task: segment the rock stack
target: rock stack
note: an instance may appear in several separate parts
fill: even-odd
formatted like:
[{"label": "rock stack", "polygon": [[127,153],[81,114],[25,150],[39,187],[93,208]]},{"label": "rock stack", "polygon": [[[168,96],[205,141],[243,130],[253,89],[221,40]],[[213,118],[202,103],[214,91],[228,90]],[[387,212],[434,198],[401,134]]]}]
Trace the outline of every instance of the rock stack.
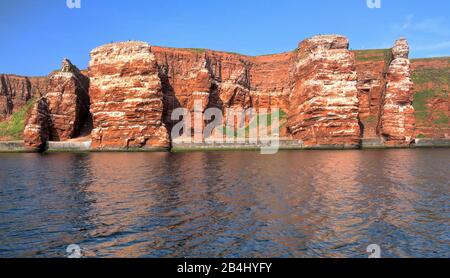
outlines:
[{"label": "rock stack", "polygon": [[89,79],[80,72],[68,59],[63,59],[61,70],[53,72],[48,78],[46,92],[35,104],[25,125],[24,140],[27,146],[32,149],[41,149],[47,140],[62,141],[76,137],[85,123],[89,116],[89,94],[88,89],[89,83]]},{"label": "rock stack", "polygon": [[409,47],[406,39],[402,38],[396,41],[392,51],[393,59],[389,66],[386,79],[386,90],[382,104],[380,124],[379,128],[381,136],[385,139],[385,144],[393,146],[399,146],[408,145],[413,141],[414,137],[415,122],[414,113],[414,109],[412,105],[414,92],[413,89],[413,83],[411,79],[411,71],[410,62],[408,58],[409,52]]},{"label": "rock stack", "polygon": [[91,108],[93,119],[92,148],[102,150],[125,149],[139,149],[168,148],[170,144],[168,132],[162,120],[164,109],[162,87],[158,74],[158,68],[155,57],[147,43],[141,42],[126,42],[105,45],[94,49],[91,53],[91,60],[89,65]]},{"label": "rock stack", "polygon": [[297,53],[297,60],[293,68],[293,86],[290,99],[290,109],[288,123],[288,130],[295,139],[301,139],[306,146],[339,145],[350,147],[359,145],[360,137],[358,97],[357,92],[357,79],[354,58],[348,49],[349,45],[347,38],[336,35],[315,36],[300,43]]}]

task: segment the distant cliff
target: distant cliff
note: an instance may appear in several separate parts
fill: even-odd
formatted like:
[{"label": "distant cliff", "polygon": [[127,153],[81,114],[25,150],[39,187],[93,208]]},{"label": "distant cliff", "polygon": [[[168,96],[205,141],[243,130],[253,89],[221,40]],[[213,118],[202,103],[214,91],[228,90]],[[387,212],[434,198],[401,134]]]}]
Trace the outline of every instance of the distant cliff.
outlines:
[{"label": "distant cliff", "polygon": [[32,98],[38,101],[30,113],[24,139],[30,147],[39,149],[46,140],[65,140],[79,136],[80,130],[85,125],[91,126],[93,147],[99,149],[116,149],[170,147],[170,131],[175,122],[170,119],[174,108],[183,107],[193,112],[194,100],[203,100],[203,109],[214,107],[223,110],[230,107],[238,107],[242,109],[280,108],[284,117],[280,133],[282,137],[300,140],[307,146],[341,145],[358,147],[362,138],[379,138],[391,146],[408,146],[415,137],[449,138],[449,100],[448,87],[449,59],[417,60],[410,62],[408,45],[405,39],[398,40],[392,49],[350,51],[348,39],[337,35],[315,36],[302,42],[296,50],[286,53],[254,57],[202,49],[177,49],[152,46],[142,42],[127,42],[110,44],[93,49],[88,72],[81,72],[66,61],[62,69],[51,74],[48,78],[40,79],[2,75],[0,106],[0,117],[6,118]]}]

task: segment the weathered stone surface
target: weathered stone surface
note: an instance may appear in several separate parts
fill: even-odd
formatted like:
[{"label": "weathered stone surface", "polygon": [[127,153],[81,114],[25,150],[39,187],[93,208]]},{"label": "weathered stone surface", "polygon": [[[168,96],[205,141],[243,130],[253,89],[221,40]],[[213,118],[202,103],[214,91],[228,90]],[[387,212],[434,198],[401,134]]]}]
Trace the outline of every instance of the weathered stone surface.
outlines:
[{"label": "weathered stone surface", "polygon": [[89,85],[89,80],[68,60],[64,58],[61,70],[53,73],[49,76],[47,90],[45,96],[47,100],[50,118],[50,140],[55,141],[63,141],[77,136],[82,126],[88,117],[89,111],[89,95],[88,91]]},{"label": "weathered stone surface", "polygon": [[41,92],[45,92],[46,81],[46,77],[31,77],[31,78],[23,76],[0,74],[0,121],[6,118],[24,106],[30,100],[35,97],[37,98],[41,96]]},{"label": "weathered stone surface", "polygon": [[[82,126],[89,116],[89,96],[88,92],[89,80],[68,60],[64,58],[61,70],[53,72],[44,82],[35,79],[37,94],[43,92],[44,94],[37,102],[34,106],[27,120],[23,135],[24,140],[28,148],[38,150],[42,150],[48,140],[57,141],[62,141],[70,139],[77,136]],[[45,91],[42,82],[46,85]]]},{"label": "weathered stone surface", "polygon": [[28,101],[32,98],[31,85],[30,80],[26,77],[17,76],[11,75],[6,75],[2,74],[0,77],[0,120],[5,118],[10,115],[16,110],[24,105]]},{"label": "weathered stone surface", "polygon": [[289,118],[287,123],[289,131],[295,139],[302,139],[306,146],[329,145],[338,145],[355,146],[359,145],[360,135],[358,98],[356,85],[357,81],[354,58],[348,49],[348,41],[344,36],[330,35],[313,37],[300,43],[297,54],[297,60],[293,69],[293,87],[291,92]]},{"label": "weathered stone surface", "polygon": [[45,149],[46,143],[49,139],[50,129],[49,131],[50,116],[48,111],[49,109],[46,97],[42,97],[36,102],[31,111],[27,119],[24,131],[24,141],[25,145],[29,150],[38,151],[42,151]]},{"label": "weathered stone surface", "polygon": [[383,49],[379,50],[360,50],[354,51],[356,60],[357,84],[359,104],[359,115],[361,123],[362,133],[362,138],[379,138],[377,129],[378,127],[380,113],[380,109],[382,105],[382,98],[384,94],[386,86],[386,80],[385,76],[392,58],[391,49]]},{"label": "weathered stone surface", "polygon": [[396,146],[409,145],[414,138],[415,121],[414,114],[414,109],[412,105],[413,97],[413,83],[411,80],[411,73],[410,62],[408,58],[409,48],[405,39],[401,39],[396,42],[392,51],[394,59],[390,64],[387,74],[387,79],[386,90],[383,101],[381,114],[380,127],[380,134],[384,137],[386,144]]},{"label": "weathered stone surface", "polygon": [[413,103],[415,108],[416,124],[415,135],[418,137],[435,138],[439,139],[450,138],[450,78],[450,58],[432,58],[411,60],[411,64],[414,84],[414,95],[415,99]]},{"label": "weathered stone surface", "polygon": [[95,49],[91,52],[91,60],[89,65],[91,108],[93,119],[92,145],[93,149],[120,149],[166,147],[170,145],[168,133],[166,128],[162,121],[163,113],[163,98],[161,82],[158,75],[158,67],[154,56],[149,45],[142,42],[127,42],[104,45]]},{"label": "weathered stone surface", "polygon": [[[256,109],[267,108],[281,108],[288,116],[287,124],[283,125],[279,135],[288,138],[302,140],[305,146],[338,145],[357,146],[361,138],[383,138],[388,145],[407,145],[414,136],[414,111],[412,107],[412,88],[410,64],[408,58],[409,47],[405,39],[398,40],[388,57],[384,57],[384,50],[369,50],[367,55],[360,59],[348,50],[348,41],[344,36],[329,35],[313,37],[302,42],[296,51],[255,57],[217,51],[198,49],[179,49],[150,46],[146,43],[132,42],[109,44],[92,50],[89,72],[91,80],[89,87],[92,100],[91,110],[93,118],[92,146],[96,149],[124,149],[166,147],[170,145],[169,132],[174,123],[170,118],[173,110],[179,107],[188,108],[192,113],[196,99],[202,101],[202,111],[209,107],[216,107],[224,111],[228,108]],[[75,137],[88,114],[87,80],[82,73],[66,61],[62,69],[51,74],[48,79],[36,78],[19,78],[15,81],[1,81],[0,110],[11,112],[10,99],[17,103],[12,107],[21,107],[25,100],[33,96],[43,95],[47,104],[48,124],[48,138],[52,140],[66,140]],[[447,95],[431,98],[426,104],[429,109],[438,110],[440,119],[430,116],[430,122],[442,121],[442,115],[448,117],[448,83]],[[439,129],[431,125],[421,127],[421,134],[443,138],[448,132],[440,124]],[[419,84],[421,91],[434,90],[435,83]],[[417,70],[429,66],[421,60],[416,66]],[[441,60],[437,66],[447,67]]]},{"label": "weathered stone surface", "polygon": [[392,49],[393,59],[400,59],[398,58],[408,59],[409,57],[409,45],[406,39],[405,38],[401,38],[396,41],[394,46]]},{"label": "weathered stone surface", "polygon": [[[250,108],[258,109],[263,108],[279,108],[287,112],[289,105],[290,83],[290,77],[289,73],[292,63],[293,52],[255,57],[223,52],[198,49],[178,49],[158,47],[152,47],[152,51],[155,55],[158,64],[163,90],[165,103],[164,122],[170,127],[174,124],[170,119],[171,112],[179,106],[193,111],[194,100],[202,100],[203,110],[209,107],[215,107],[224,111],[228,108],[239,108],[244,111]],[[281,134],[286,134],[284,128]]]}]

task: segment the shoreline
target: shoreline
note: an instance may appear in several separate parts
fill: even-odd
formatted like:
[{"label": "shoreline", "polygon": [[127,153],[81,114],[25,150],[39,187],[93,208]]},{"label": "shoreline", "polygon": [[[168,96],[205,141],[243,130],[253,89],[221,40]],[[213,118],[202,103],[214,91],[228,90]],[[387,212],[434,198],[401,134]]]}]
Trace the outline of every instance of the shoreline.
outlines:
[{"label": "shoreline", "polygon": [[[266,147],[269,145],[244,143],[238,144],[207,144],[185,143],[175,143],[170,147],[156,147],[144,148],[122,149],[117,148],[107,149],[91,149],[91,141],[76,142],[72,141],[60,142],[55,142],[49,141],[45,153],[84,153],[107,152],[127,153],[140,152],[170,152],[174,153],[189,152],[203,152],[226,151],[260,151],[261,147]],[[316,150],[357,150],[410,149],[433,148],[450,148],[450,139],[416,139],[411,145],[399,146],[391,146],[385,145],[381,139],[377,138],[369,138],[367,139],[362,139],[360,145],[330,145],[304,146],[302,142],[297,140],[280,140],[278,151],[285,151]],[[36,153],[36,151],[27,149],[22,141],[0,141],[0,153]]]}]

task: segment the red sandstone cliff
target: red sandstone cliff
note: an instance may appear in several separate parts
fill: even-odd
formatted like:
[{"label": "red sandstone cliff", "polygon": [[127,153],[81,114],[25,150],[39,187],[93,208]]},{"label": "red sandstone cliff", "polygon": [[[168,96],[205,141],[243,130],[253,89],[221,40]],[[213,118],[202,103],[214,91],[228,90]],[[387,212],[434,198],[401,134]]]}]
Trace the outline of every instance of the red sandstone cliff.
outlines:
[{"label": "red sandstone cliff", "polygon": [[361,123],[362,133],[362,138],[375,138],[379,136],[378,127],[382,99],[384,95],[386,86],[386,75],[391,59],[392,54],[390,49],[384,49],[380,50],[364,50],[354,51],[356,60],[357,84],[359,104],[359,115]]},{"label": "red sandstone cliff", "polygon": [[35,97],[40,97],[41,93],[45,92],[46,81],[46,77],[32,77],[32,78],[21,76],[1,74],[0,77],[0,121],[4,119],[24,106],[30,100]]},{"label": "red sandstone cliff", "polygon": [[438,138],[450,138],[450,62],[450,58],[438,58],[420,59],[412,60],[412,65],[414,88],[415,93],[414,97],[414,101],[416,124],[415,135],[419,137]]},{"label": "red sandstone cliff", "polygon": [[396,146],[409,145],[414,138],[415,121],[414,114],[414,108],[412,104],[414,92],[413,89],[413,83],[411,79],[411,71],[410,62],[408,58],[409,52],[409,47],[406,39],[398,39],[392,49],[393,59],[389,66],[386,79],[386,90],[383,98],[382,105],[380,123],[380,133],[384,138],[386,144]]},{"label": "red sandstone cliff", "polygon": [[278,107],[286,111],[288,107],[288,102],[290,91],[290,79],[289,72],[291,67],[293,54],[291,53],[253,57],[236,54],[206,50],[186,49],[177,49],[157,47],[152,47],[152,51],[155,55],[163,88],[165,102],[167,111],[165,113],[165,122],[170,124],[170,114],[173,109],[179,107],[187,108],[192,111],[195,100],[202,100],[204,109],[208,107],[216,107],[222,109],[230,107],[251,108],[263,108]]},{"label": "red sandstone cliff", "polygon": [[35,151],[41,151],[45,150],[46,144],[49,139],[50,131],[50,119],[48,103],[46,98],[42,97],[35,103],[27,119],[23,137],[25,146],[30,150]]},{"label": "red sandstone cliff", "polygon": [[93,149],[124,149],[166,147],[170,145],[168,132],[163,122],[163,95],[161,82],[158,73],[158,65],[149,45],[141,42],[130,42],[105,45],[97,48],[91,52],[91,60],[89,65],[91,108],[93,118],[92,145]]},{"label": "red sandstone cliff", "polygon": [[53,72],[48,78],[44,95],[33,107],[31,113],[26,122],[24,133],[24,139],[26,146],[32,149],[42,149],[47,140],[58,141],[62,141],[70,139],[78,135],[82,127],[89,118],[89,91],[88,93],[89,82],[88,78],[81,73],[69,60],[64,59],[61,70]]},{"label": "red sandstone cliff", "polygon": [[347,39],[342,36],[328,35],[330,36],[318,36],[304,41],[299,45],[296,62],[293,69],[294,81],[290,99],[290,106],[288,124],[288,128],[293,137],[302,140],[306,146],[333,145],[358,146],[360,139],[359,117],[357,87],[357,79],[354,58],[348,49],[349,44]]},{"label": "red sandstone cliff", "polygon": [[[42,140],[65,140],[75,137],[90,115],[87,111],[91,101],[90,111],[93,119],[92,141],[94,149],[125,149],[166,147],[170,145],[169,132],[174,123],[169,119],[174,108],[183,107],[191,111],[195,100],[202,100],[203,108],[216,107],[224,111],[228,107],[251,108],[281,108],[288,117],[287,123],[281,130],[282,136],[303,141],[306,146],[331,145],[358,146],[360,138],[383,137],[388,145],[407,145],[417,132],[414,128],[414,110],[412,106],[412,88],[408,46],[405,40],[398,40],[392,52],[388,50],[349,51],[347,38],[340,36],[331,35],[313,37],[302,42],[296,51],[279,54],[253,57],[230,53],[197,49],[178,49],[150,46],[146,43],[134,42],[116,43],[99,47],[92,51],[89,71],[90,81],[75,67],[66,61],[61,71],[56,71],[47,78],[2,78],[1,92],[4,114],[11,113],[9,98],[19,107],[34,95],[45,97],[31,112],[25,134],[25,141],[31,146],[39,146]],[[445,98],[435,98],[426,105],[448,113],[448,83]],[[413,68],[415,73],[429,67],[429,63],[418,61]],[[425,132],[421,126],[423,133],[445,136],[445,128],[435,132]],[[425,90],[430,83],[419,83],[420,90]],[[33,135],[33,130],[40,130],[48,135]],[[438,66],[448,69],[447,64],[440,62]],[[41,121],[47,117],[48,127]]]}]

